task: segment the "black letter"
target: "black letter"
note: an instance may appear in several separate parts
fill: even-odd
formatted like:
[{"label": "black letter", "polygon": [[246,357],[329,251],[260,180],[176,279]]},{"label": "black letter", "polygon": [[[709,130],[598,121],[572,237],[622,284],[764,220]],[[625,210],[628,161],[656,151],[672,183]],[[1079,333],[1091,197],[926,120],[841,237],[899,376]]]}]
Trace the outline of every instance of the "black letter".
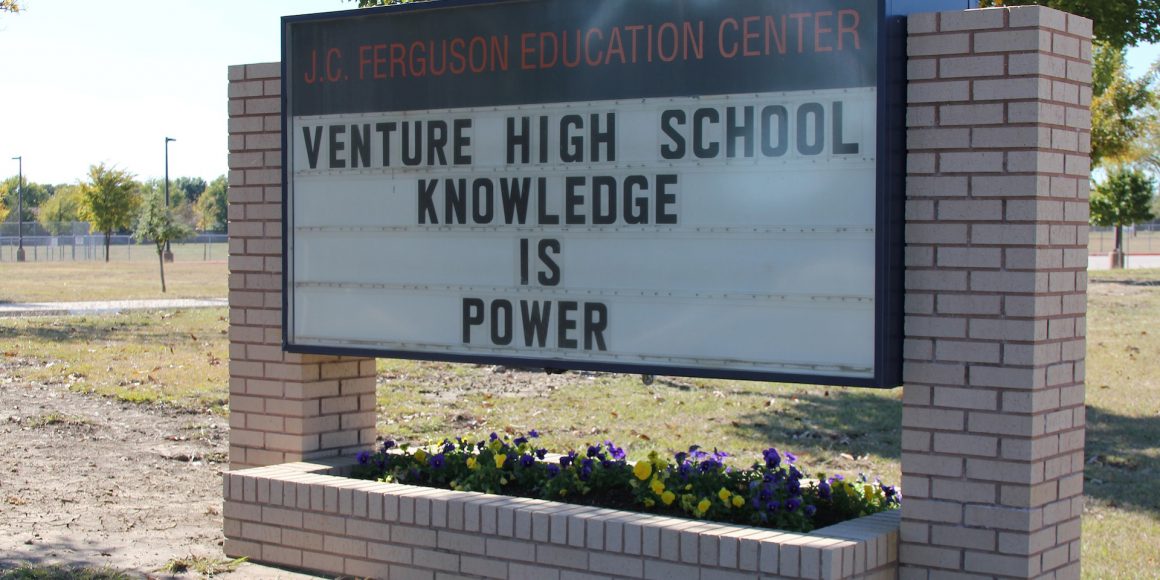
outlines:
[{"label": "black letter", "polygon": [[[487,224],[492,222],[494,211],[494,187],[490,178],[478,178],[473,181],[472,206],[474,222],[480,224]],[[483,194],[481,202],[481,191]]]},{"label": "black letter", "polygon": [[583,119],[578,115],[566,115],[561,119],[560,126],[560,156],[562,161],[567,163],[574,162],[583,162],[583,137],[578,135],[570,137],[571,143],[571,149],[568,148],[569,142],[570,128],[583,129]]},{"label": "black letter", "polygon": [[402,158],[405,165],[412,166],[420,165],[422,158],[422,121],[414,121],[414,142],[412,143],[410,137],[412,122],[403,122],[402,129]]},{"label": "black letter", "polygon": [[[633,193],[634,189],[648,190],[648,180],[645,176],[639,175],[633,175],[625,178],[624,190],[623,194],[624,200],[624,219],[627,224],[647,224],[649,219],[648,214],[648,202],[642,199],[634,199]],[[635,213],[633,207],[637,210]]]},{"label": "black letter", "polygon": [[310,135],[310,127],[302,127],[310,168],[315,169],[317,165],[318,158],[320,150],[322,131],[322,127],[316,127],[317,130],[312,139]]},{"label": "black letter", "polygon": [[371,132],[369,124],[363,124],[361,132],[358,125],[351,125],[352,135],[352,168],[358,168],[361,161],[363,167],[370,167],[370,159],[371,146],[370,142]]},{"label": "black letter", "polygon": [[446,121],[436,120],[434,121],[429,121],[427,125],[427,134],[428,166],[434,166],[436,157],[439,159],[439,165],[446,165],[447,163],[444,148],[448,142]]},{"label": "black letter", "polygon": [[833,126],[832,130],[833,140],[834,154],[845,155],[858,154],[859,150],[859,143],[845,143],[843,133],[843,104],[840,100],[833,103]]},{"label": "black letter", "polygon": [[[492,302],[491,307],[491,339],[494,344],[501,345],[508,345],[512,342],[513,309],[510,301],[500,299]],[[500,325],[503,322],[504,334],[500,334]]]},{"label": "black letter", "polygon": [[728,107],[726,113],[726,157],[732,158],[736,156],[736,142],[738,138],[743,139],[745,157],[753,157],[754,110],[752,106],[744,106],[743,111],[743,120],[741,125],[737,125],[736,112],[736,107]]},{"label": "black letter", "polygon": [[706,122],[717,124],[720,119],[719,113],[714,109],[703,108],[695,111],[693,119],[693,150],[696,157],[704,159],[716,157],[719,153],[720,148],[718,142],[713,142],[708,145],[704,145],[705,130],[704,126]]},{"label": "black letter", "polygon": [[397,122],[381,122],[376,124],[376,131],[382,134],[382,163],[383,167],[391,167],[390,154],[390,134],[397,129]]},{"label": "black letter", "polygon": [[345,160],[339,159],[339,153],[345,149],[345,143],[338,141],[338,135],[346,133],[346,126],[333,125],[329,127],[330,163],[330,169],[346,168]]},{"label": "black letter", "polygon": [[[797,110],[797,149],[803,155],[816,155],[822,152],[824,148],[824,109],[820,103],[805,103]],[[808,115],[814,115],[814,144],[808,144],[806,123]]]},{"label": "black letter", "polygon": [[577,225],[584,224],[585,221],[583,213],[576,212],[577,207],[582,205],[584,201],[584,197],[582,193],[576,193],[576,188],[585,186],[587,179],[583,176],[567,176],[565,179],[565,223],[571,225]]},{"label": "black letter", "polygon": [[500,181],[505,223],[510,224],[517,223],[522,224],[526,223],[528,208],[528,201],[531,187],[529,178],[507,178]]},{"label": "black letter", "polygon": [[578,341],[574,339],[568,338],[568,331],[576,329],[576,321],[568,319],[568,314],[578,309],[578,303],[574,301],[565,301],[559,303],[559,311],[557,329],[557,348],[577,348]]},{"label": "black letter", "polygon": [[554,254],[559,254],[562,247],[560,241],[553,239],[544,239],[539,241],[538,248],[538,253],[541,263],[549,269],[549,273],[539,272],[537,277],[540,284],[546,286],[557,286],[560,282],[560,268],[556,262],[549,253],[549,249]]},{"label": "black letter", "polygon": [[453,223],[466,224],[466,219],[467,184],[466,179],[462,178],[457,181],[453,179],[449,178],[444,180],[445,219],[445,223],[449,224]]},{"label": "black letter", "polygon": [[666,193],[667,186],[677,184],[678,178],[676,174],[657,175],[656,224],[677,224],[677,213],[668,213],[665,209],[676,202],[676,193]]},{"label": "black letter", "polygon": [[530,122],[529,117],[521,117],[522,129],[522,134],[516,134],[515,118],[511,117],[507,117],[507,163],[512,164],[516,163],[515,159],[516,149],[517,145],[522,151],[520,163],[529,163],[530,139]]},{"label": "black letter", "polygon": [[[430,180],[420,179],[418,183],[418,216],[420,224],[430,223],[435,224],[439,224],[434,202],[434,195],[438,180]],[[428,222],[428,215],[431,222]]]},{"label": "black letter", "polygon": [[472,127],[472,119],[455,119],[453,122],[453,138],[454,142],[453,155],[453,163],[457,165],[464,165],[473,163],[471,155],[464,152],[467,147],[470,147],[471,141],[469,136],[464,135],[464,130]]},{"label": "black letter", "polygon": [[[788,149],[788,111],[784,106],[772,105],[762,108],[762,155],[769,157],[779,157],[785,155]],[[778,129],[776,146],[771,144],[772,131],[771,122],[776,116]]]},{"label": "black letter", "polygon": [[591,153],[590,158],[593,163],[601,160],[599,154],[599,146],[603,143],[606,147],[606,152],[605,161],[616,161],[615,140],[616,126],[615,117],[615,113],[606,113],[607,127],[603,132],[599,128],[599,114],[592,114],[590,120],[592,125],[591,130]]},{"label": "black letter", "polygon": [[604,332],[607,328],[608,322],[608,316],[607,305],[600,303],[585,303],[585,333],[584,346],[585,350],[591,350],[595,341],[598,350],[603,351],[607,350],[606,344],[604,338]]},{"label": "black letter", "polygon": [[546,346],[547,336],[550,320],[552,302],[548,301],[544,302],[541,310],[539,301],[520,300],[522,316],[525,346],[532,347],[534,338],[538,342],[538,346],[542,348]]},{"label": "black letter", "polygon": [[672,140],[673,145],[666,144],[662,144],[661,149],[662,158],[667,159],[679,159],[684,157],[685,153],[685,141],[683,135],[677,131],[673,124],[685,125],[686,119],[686,115],[684,111],[680,110],[665,110],[661,116],[661,127],[664,134]]},{"label": "black letter", "polygon": [[466,345],[471,343],[470,331],[472,326],[482,324],[484,320],[484,304],[482,300],[477,298],[464,298],[462,304],[462,316],[463,320],[462,331],[462,340]]},{"label": "black letter", "polygon": [[[592,220],[594,224],[606,225],[615,223],[617,210],[617,182],[615,178],[610,176],[594,176],[591,194],[593,202],[593,211]],[[605,202],[607,201],[607,212],[603,211]]]}]

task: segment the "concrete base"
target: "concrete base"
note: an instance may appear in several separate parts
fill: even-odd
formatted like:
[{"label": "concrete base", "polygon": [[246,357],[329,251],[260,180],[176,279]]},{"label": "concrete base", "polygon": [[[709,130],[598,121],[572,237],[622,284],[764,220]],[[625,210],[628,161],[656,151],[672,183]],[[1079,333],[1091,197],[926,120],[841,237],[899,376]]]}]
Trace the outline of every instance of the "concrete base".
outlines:
[{"label": "concrete base", "polygon": [[170,249],[166,249],[163,253],[163,258],[164,262],[168,263],[172,263],[174,260],[174,256]]},{"label": "concrete base", "polygon": [[26,256],[24,248],[21,246],[17,249],[16,256],[16,262],[22,262],[26,261]]},{"label": "concrete base", "polygon": [[1121,269],[1125,268],[1125,255],[1122,251],[1114,250],[1108,254],[1110,263],[1110,269]]}]

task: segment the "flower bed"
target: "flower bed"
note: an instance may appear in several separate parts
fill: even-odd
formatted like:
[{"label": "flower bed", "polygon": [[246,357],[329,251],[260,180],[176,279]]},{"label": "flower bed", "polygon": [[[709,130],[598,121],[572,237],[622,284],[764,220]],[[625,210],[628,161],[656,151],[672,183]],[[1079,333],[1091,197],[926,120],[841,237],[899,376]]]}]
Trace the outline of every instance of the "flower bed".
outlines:
[{"label": "flower bed", "polygon": [[897,576],[898,510],[892,510],[818,529],[807,534],[506,496],[346,478],[359,464],[357,460],[346,458],[310,463],[294,463],[229,472],[224,477],[226,553],[265,562],[338,574],[382,578],[545,578],[553,580],[607,578],[706,578],[767,580],[773,577],[800,578],[892,578]]}]

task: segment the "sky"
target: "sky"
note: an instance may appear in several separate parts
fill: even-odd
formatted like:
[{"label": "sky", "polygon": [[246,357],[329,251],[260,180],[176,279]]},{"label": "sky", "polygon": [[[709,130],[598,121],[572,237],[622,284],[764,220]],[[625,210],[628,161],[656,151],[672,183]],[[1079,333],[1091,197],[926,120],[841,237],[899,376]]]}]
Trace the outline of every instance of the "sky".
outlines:
[{"label": "sky", "polygon": [[[353,9],[356,3],[343,0],[24,0],[21,14],[0,14],[0,162],[0,176],[14,175],[19,167],[11,157],[22,156],[25,178],[39,183],[75,183],[84,178],[90,165],[103,162],[129,171],[141,179],[160,178],[165,174],[165,136],[177,139],[169,145],[169,177],[196,176],[208,181],[227,172],[227,66],[234,64],[277,61],[280,57],[280,16]],[[1160,46],[1152,45],[1129,50],[1129,67],[1136,76],[1160,57]]]}]

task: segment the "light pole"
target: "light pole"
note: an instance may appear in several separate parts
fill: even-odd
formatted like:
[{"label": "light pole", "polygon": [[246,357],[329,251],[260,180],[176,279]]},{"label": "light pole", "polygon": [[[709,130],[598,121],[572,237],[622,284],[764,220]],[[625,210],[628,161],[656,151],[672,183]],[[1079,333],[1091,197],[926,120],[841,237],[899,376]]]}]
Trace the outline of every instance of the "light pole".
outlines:
[{"label": "light pole", "polygon": [[[168,146],[170,142],[176,141],[176,138],[165,137],[165,183],[164,187],[165,205],[165,210],[168,212],[170,208],[168,158]],[[164,262],[173,262],[174,258],[171,249],[169,241],[166,241],[166,246],[163,255]]]},{"label": "light pole", "polygon": [[22,166],[22,155],[11,158],[18,161],[18,210],[17,214],[18,234],[18,247],[15,259],[19,262],[25,262],[25,252],[23,246],[22,219],[23,215],[22,207],[23,189]]}]

